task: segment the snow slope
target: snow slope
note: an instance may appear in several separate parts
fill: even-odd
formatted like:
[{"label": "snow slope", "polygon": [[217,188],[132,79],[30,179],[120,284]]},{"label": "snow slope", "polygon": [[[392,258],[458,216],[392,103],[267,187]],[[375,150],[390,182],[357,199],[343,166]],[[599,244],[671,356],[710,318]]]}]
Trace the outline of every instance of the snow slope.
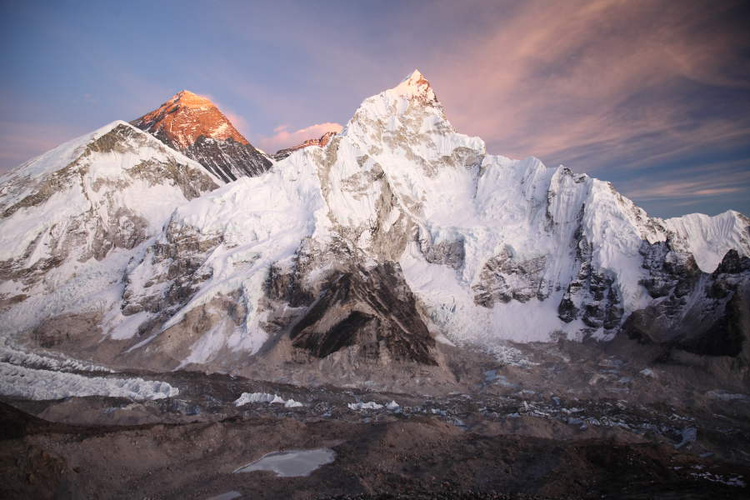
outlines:
[{"label": "snow slope", "polygon": [[127,262],[144,247],[147,241],[159,233],[175,208],[221,184],[197,163],[166,147],[149,135],[122,121],[116,121],[96,131],[64,144],[4,175],[0,180],[0,260],[2,267],[0,298],[10,304],[20,302],[23,307],[0,308],[0,318],[6,326],[5,334],[20,333],[48,318],[64,313],[105,310],[118,304],[122,286],[121,282]]},{"label": "snow slope", "polygon": [[702,214],[691,214],[680,217],[664,220],[665,225],[677,235],[683,248],[694,256],[699,267],[706,272],[713,272],[719,264],[726,253],[732,249],[739,249],[743,255],[750,255],[750,233],[747,228],[750,224],[750,219],[735,211],[730,210],[713,217]]}]

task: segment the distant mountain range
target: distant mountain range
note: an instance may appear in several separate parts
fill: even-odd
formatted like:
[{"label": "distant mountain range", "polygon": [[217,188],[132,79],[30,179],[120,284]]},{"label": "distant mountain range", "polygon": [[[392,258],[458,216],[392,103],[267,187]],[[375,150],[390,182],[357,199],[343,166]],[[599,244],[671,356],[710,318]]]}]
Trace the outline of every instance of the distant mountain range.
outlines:
[{"label": "distant mountain range", "polygon": [[733,210],[714,217],[693,215],[667,220],[651,217],[607,183],[562,167],[548,168],[535,158],[519,160],[488,154],[482,140],[455,132],[427,79],[416,70],[397,86],[365,100],[340,134],[328,134],[269,156],[253,147],[210,100],[185,90],[131,124],[120,120],[35,158],[0,178],[0,317],[6,343],[31,349],[50,348],[113,367],[216,370],[290,380],[289,365],[309,375],[311,369],[345,380],[362,380],[362,372],[386,366],[417,367],[437,377],[448,376],[446,346],[473,346],[501,355],[503,341],[610,340],[619,336],[703,355],[750,360],[750,219]]}]

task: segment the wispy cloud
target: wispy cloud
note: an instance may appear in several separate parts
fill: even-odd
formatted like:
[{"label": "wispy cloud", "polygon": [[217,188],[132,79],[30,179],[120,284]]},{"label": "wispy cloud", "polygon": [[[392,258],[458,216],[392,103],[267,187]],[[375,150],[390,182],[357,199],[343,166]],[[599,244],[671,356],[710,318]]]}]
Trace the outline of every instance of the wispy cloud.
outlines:
[{"label": "wispy cloud", "polygon": [[640,189],[631,190],[629,195],[646,200],[673,198],[701,197],[743,192],[744,187],[731,186],[726,182],[719,182],[719,183],[703,180],[697,181],[668,181],[662,184],[653,185]]},{"label": "wispy cloud", "polygon": [[[438,69],[427,77],[433,79],[456,127],[483,137],[496,152],[520,156],[531,155],[565,163],[582,162],[578,169],[593,170],[618,163],[622,166],[642,166],[655,159],[664,160],[719,142],[740,144],[750,140],[750,116],[735,109],[713,109],[710,97],[722,91],[750,90],[750,83],[742,72],[730,69],[742,56],[743,44],[738,42],[738,30],[719,30],[707,21],[723,15],[739,2],[683,2],[677,10],[664,0],[650,2],[607,0],[593,2],[572,0],[565,2],[528,1],[513,9],[493,29],[455,49],[460,57],[451,57],[449,65],[432,64]],[[704,95],[697,88],[711,86]]]},{"label": "wispy cloud", "polygon": [[694,204],[711,197],[732,196],[740,196],[750,187],[750,172],[747,168],[748,159],[723,162],[718,162],[692,167],[686,167],[679,172],[671,175],[664,173],[655,177],[643,176],[624,182],[618,186],[627,196],[647,202],[673,200],[677,203],[688,204]]}]

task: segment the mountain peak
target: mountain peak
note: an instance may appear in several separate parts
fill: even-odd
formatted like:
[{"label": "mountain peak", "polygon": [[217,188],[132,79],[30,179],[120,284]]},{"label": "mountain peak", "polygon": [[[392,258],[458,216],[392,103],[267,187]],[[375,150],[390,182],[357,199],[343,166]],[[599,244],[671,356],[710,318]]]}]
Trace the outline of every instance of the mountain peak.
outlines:
[{"label": "mountain peak", "polygon": [[134,121],[134,125],[153,134],[163,142],[179,144],[181,149],[190,147],[202,136],[213,139],[223,141],[230,139],[245,145],[250,144],[210,99],[187,90],[182,90],[155,110]]},{"label": "mountain peak", "polygon": [[169,102],[178,103],[183,106],[195,109],[203,109],[218,108],[208,97],[197,94],[187,90],[182,90],[176,94]]},{"label": "mountain peak", "polygon": [[183,89],[155,110],[133,121],[132,125],[149,133],[168,146],[181,152],[190,158],[200,163],[210,172],[226,182],[230,182],[242,176],[255,176],[267,170],[273,164],[266,155],[256,150],[209,98]]},{"label": "mountain peak", "polygon": [[415,69],[394,88],[390,90],[400,96],[409,97],[418,97],[428,102],[436,102],[437,100],[430,83],[418,69]]},{"label": "mountain peak", "polygon": [[425,83],[425,84],[429,85],[429,83],[421,72],[417,69],[416,69],[406,77],[403,81],[412,85],[417,85],[421,83]]},{"label": "mountain peak", "polygon": [[308,139],[299,144],[286,148],[277,151],[272,157],[278,161],[287,157],[296,151],[302,149],[313,146],[325,147],[338,132],[333,130],[330,130],[322,135],[321,137]]}]

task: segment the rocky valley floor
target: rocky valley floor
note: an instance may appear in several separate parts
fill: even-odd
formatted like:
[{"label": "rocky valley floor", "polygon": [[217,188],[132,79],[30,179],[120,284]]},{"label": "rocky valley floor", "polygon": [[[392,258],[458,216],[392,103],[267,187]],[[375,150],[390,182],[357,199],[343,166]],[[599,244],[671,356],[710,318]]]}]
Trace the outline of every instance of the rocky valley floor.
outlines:
[{"label": "rocky valley floor", "polygon": [[[134,375],[166,381],[181,391],[174,397],[136,402],[122,398],[91,397],[41,401],[4,397],[0,409],[1,498],[673,498],[746,498],[750,490],[750,401],[745,382],[721,371],[721,364],[699,366],[699,360],[665,355],[649,363],[628,355],[630,342],[614,342],[608,346],[565,343],[514,346],[514,362],[500,363],[488,356],[469,352],[451,357],[456,391],[417,389],[405,381],[404,392],[328,386],[304,387],[192,372]],[[312,450],[322,448],[334,451],[334,459],[302,477],[279,477],[273,471],[234,472],[267,454],[287,450]]]}]

